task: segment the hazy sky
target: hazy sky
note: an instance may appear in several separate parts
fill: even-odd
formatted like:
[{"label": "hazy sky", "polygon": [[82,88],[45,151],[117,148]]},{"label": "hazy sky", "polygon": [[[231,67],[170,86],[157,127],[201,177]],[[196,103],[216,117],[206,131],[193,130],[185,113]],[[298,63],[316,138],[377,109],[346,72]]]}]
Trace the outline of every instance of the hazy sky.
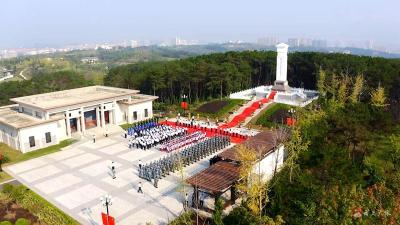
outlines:
[{"label": "hazy sky", "polygon": [[195,39],[204,42],[212,41],[235,40],[255,41],[259,36],[277,36],[283,40],[289,37],[300,37],[323,38],[330,40],[360,41],[369,40],[388,46],[400,46],[400,0],[246,0],[199,0],[195,1],[185,0],[33,0],[0,0],[0,48],[24,47],[73,44],[89,42],[110,42],[134,39],[162,40],[171,39],[176,36],[186,39]]}]

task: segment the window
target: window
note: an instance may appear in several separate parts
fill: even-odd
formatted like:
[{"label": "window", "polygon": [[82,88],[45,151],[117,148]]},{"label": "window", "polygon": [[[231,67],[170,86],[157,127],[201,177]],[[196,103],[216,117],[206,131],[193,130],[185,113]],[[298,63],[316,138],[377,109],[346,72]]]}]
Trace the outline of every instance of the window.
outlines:
[{"label": "window", "polygon": [[144,114],[146,115],[144,115],[147,119],[148,115],[148,109],[144,109]]},{"label": "window", "polygon": [[29,141],[30,147],[34,147],[35,145],[35,140],[34,136],[30,136],[29,139]]},{"label": "window", "polygon": [[133,114],[133,120],[137,120],[138,119],[137,115],[137,111],[134,111]]},{"label": "window", "polygon": [[46,143],[50,143],[51,141],[51,133],[49,132],[47,132],[45,133]]},{"label": "window", "polygon": [[35,111],[35,115],[36,117],[41,119],[42,117],[40,112]]}]

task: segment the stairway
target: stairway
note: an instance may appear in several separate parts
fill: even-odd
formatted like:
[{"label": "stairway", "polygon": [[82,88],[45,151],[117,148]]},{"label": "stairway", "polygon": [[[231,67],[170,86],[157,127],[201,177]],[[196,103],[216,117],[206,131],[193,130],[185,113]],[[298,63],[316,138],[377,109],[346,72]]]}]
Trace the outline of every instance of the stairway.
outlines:
[{"label": "stairway", "polygon": [[124,131],[120,126],[113,124],[108,124],[104,127],[106,128],[98,127],[92,128],[91,129],[87,129],[84,135],[84,136],[88,138],[92,138],[93,134],[97,135],[95,136],[97,137],[101,137],[105,135],[105,129],[107,129],[109,137],[110,136],[117,134],[123,134],[124,132]]},{"label": "stairway", "polygon": [[269,95],[267,99],[272,100],[274,100],[274,98],[277,92],[272,90]]}]

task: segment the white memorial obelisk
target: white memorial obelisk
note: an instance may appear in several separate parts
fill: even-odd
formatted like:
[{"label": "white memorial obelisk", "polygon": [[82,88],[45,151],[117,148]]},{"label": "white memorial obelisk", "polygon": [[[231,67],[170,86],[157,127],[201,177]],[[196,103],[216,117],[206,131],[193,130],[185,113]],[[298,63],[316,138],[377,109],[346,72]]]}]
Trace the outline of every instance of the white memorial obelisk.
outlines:
[{"label": "white memorial obelisk", "polygon": [[284,43],[281,43],[276,46],[277,48],[277,55],[276,74],[276,78],[273,89],[279,91],[285,91],[289,90],[289,88],[287,78],[287,67],[288,49],[288,45]]}]

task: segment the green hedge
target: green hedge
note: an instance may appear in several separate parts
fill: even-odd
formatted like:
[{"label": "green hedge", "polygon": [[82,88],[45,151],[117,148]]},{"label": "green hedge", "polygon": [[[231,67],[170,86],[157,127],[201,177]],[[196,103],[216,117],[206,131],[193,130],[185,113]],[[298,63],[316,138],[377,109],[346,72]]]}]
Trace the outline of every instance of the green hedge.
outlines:
[{"label": "green hedge", "polygon": [[16,221],[15,225],[30,225],[30,223],[27,219],[21,218],[20,218]]},{"label": "green hedge", "polygon": [[4,184],[2,192],[4,193],[14,200],[20,205],[39,218],[39,220],[46,224],[69,225],[75,225],[79,223],[54,206],[38,195],[29,189],[22,185],[20,186],[14,186],[10,184]]},{"label": "green hedge", "polygon": [[8,221],[2,221],[1,223],[0,221],[0,225],[12,225],[12,223]]}]

